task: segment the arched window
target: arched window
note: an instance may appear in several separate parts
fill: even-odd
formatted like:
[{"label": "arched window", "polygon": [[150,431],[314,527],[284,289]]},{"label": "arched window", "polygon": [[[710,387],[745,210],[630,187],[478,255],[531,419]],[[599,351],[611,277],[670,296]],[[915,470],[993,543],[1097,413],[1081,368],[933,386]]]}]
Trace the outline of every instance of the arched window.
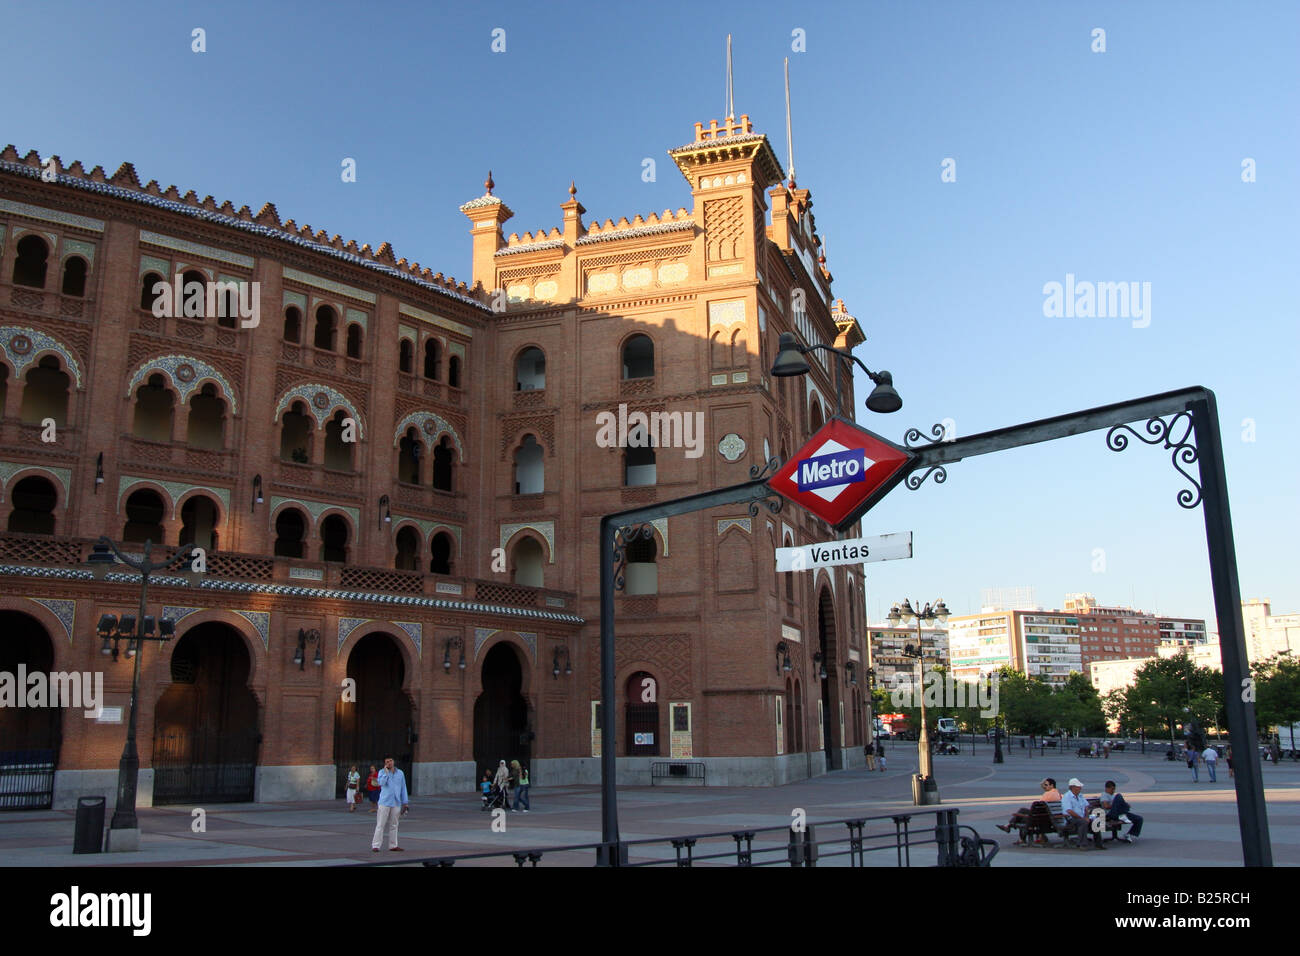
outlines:
[{"label": "arched window", "polygon": [[420,484],[420,463],[424,449],[417,430],[411,426],[399,442],[398,481],[414,484]]},{"label": "arched window", "polygon": [[88,270],[88,265],[85,259],[78,256],[71,256],[64,261],[61,289],[61,293],[68,296],[83,297],[85,293],[85,287]]},{"label": "arched window", "polygon": [[137,437],[153,441],[166,442],[171,440],[172,436],[175,396],[166,388],[165,379],[160,373],[149,376],[148,382],[137,389],[132,433]]},{"label": "arched window", "polygon": [[515,453],[514,460],[515,478],[514,493],[520,495],[543,494],[545,489],[543,450],[533,435],[528,434]]},{"label": "arched window", "polygon": [[532,537],[523,537],[516,545],[512,553],[513,575],[513,584],[539,588],[543,586],[544,553],[541,544]]},{"label": "arched window", "polygon": [[69,396],[70,377],[61,369],[59,359],[48,354],[40,360],[37,366],[28,371],[20,411],[21,418],[24,423],[40,423],[46,418],[53,418],[59,427],[66,427]]},{"label": "arched window", "polygon": [[[240,298],[236,283],[222,282],[218,284],[217,297],[214,303],[218,327],[229,328],[237,328],[240,316],[239,308],[240,304]],[[235,286],[230,288],[224,286]]]},{"label": "arched window", "polygon": [[656,484],[656,458],[654,448],[648,445],[644,447],[628,447],[625,452],[625,473],[624,484],[629,487],[642,486],[651,486]]},{"label": "arched window", "polygon": [[194,545],[210,552],[216,550],[218,545],[217,525],[219,514],[216,504],[206,496],[197,495],[186,500],[181,509],[182,526],[178,540],[178,545]]},{"label": "arched window", "polygon": [[730,345],[730,366],[734,368],[748,365],[747,343],[744,328],[740,327],[732,334]]},{"label": "arched window", "polygon": [[329,469],[344,471],[352,471],[353,463],[352,449],[355,442],[344,440],[346,431],[355,431],[355,425],[349,426],[345,424],[348,417],[341,408],[325,425],[324,466]]},{"label": "arched window", "polygon": [[347,357],[354,359],[360,359],[362,355],[363,334],[362,329],[359,323],[350,323],[347,330],[346,351]]},{"label": "arched window", "polygon": [[546,360],[544,352],[540,349],[535,347],[529,347],[519,354],[516,364],[516,391],[543,390],[546,386]]},{"label": "arched window", "polygon": [[657,594],[657,539],[653,536],[648,539],[638,539],[628,543],[625,548],[626,563],[625,576],[625,594],[630,595]]},{"label": "arched window", "polygon": [[453,355],[448,359],[448,383],[449,387],[458,389],[462,388],[461,381],[461,373],[462,363],[459,356]]},{"label": "arched window", "polygon": [[337,514],[331,514],[323,520],[320,527],[321,545],[321,554],[320,561],[346,563],[348,554],[349,528],[345,519]]},{"label": "arched window", "polygon": [[287,508],[279,513],[275,521],[276,537],[274,545],[274,555],[278,557],[300,558],[304,557],[304,544],[306,528],[306,522],[301,511],[291,508]]},{"label": "arched window", "polygon": [[821,428],[824,423],[824,419],[819,402],[814,398],[810,397],[809,402],[809,432],[814,433]]},{"label": "arched window", "polygon": [[409,526],[405,526],[399,530],[396,536],[396,547],[395,568],[399,570],[420,570],[421,566],[420,555],[420,539],[415,529]]},{"label": "arched window", "polygon": [[54,512],[57,502],[57,494],[54,486],[48,479],[38,476],[29,476],[18,482],[9,494],[12,508],[8,521],[8,531],[31,534],[53,535],[55,531],[55,517]]},{"label": "arched window", "polygon": [[333,308],[323,305],[317,309],[313,343],[314,347],[332,352],[335,348],[335,335],[337,323],[337,315]]},{"label": "arched window", "polygon": [[207,277],[204,273],[197,270],[187,270],[182,277],[182,287],[181,302],[173,304],[173,314],[191,318],[203,319],[206,315],[206,289]]},{"label": "arched window", "polygon": [[283,330],[283,341],[294,344],[301,344],[302,330],[302,313],[297,307],[291,305],[285,310]]},{"label": "arched window", "polygon": [[413,360],[414,347],[412,343],[409,339],[404,338],[400,340],[399,351],[399,371],[406,374],[413,374]]},{"label": "arched window", "polygon": [[224,450],[225,402],[218,396],[216,386],[210,383],[204,385],[199,393],[191,398],[187,430],[187,443],[193,447],[203,449]]},{"label": "arched window", "polygon": [[440,532],[433,537],[431,544],[431,560],[429,569],[431,573],[447,575],[451,574],[452,538],[446,533]]},{"label": "arched window", "polygon": [[622,379],[631,379],[653,377],[655,373],[654,364],[654,346],[652,340],[644,334],[636,334],[629,338],[623,346],[622,363]]},{"label": "arched window", "polygon": [[150,489],[142,489],[134,492],[128,497],[125,504],[126,522],[122,535],[123,542],[143,542],[147,540],[159,544],[163,543],[164,535],[162,520],[164,516],[164,505],[162,497],[157,492]]},{"label": "arched window", "polygon": [[453,492],[453,455],[454,451],[449,436],[443,436],[433,451],[432,485],[434,489],[449,492]]},{"label": "arched window", "polygon": [[[785,597],[790,609],[790,614],[792,612],[795,596],[794,582],[795,572],[784,573],[785,583]],[[793,548],[793,543],[790,535],[786,534],[784,540],[784,547],[789,548]]]},{"label": "arched window", "polygon": [[787,678],[785,686],[786,695],[784,720],[785,724],[785,749],[787,754],[796,752],[795,725],[793,685],[791,678]]},{"label": "arched window", "polygon": [[306,463],[310,460],[310,448],[313,419],[307,412],[305,404],[295,401],[283,416],[282,421],[280,449],[280,460],[293,462]]},{"label": "arched window", "polygon": [[151,312],[157,297],[154,287],[159,283],[164,282],[163,276],[155,272],[148,272],[142,277],[139,308]]},{"label": "arched window", "polygon": [[440,377],[440,352],[438,339],[428,338],[425,344],[423,375],[426,379],[437,381]]},{"label": "arched window", "polygon": [[49,247],[43,238],[33,234],[29,234],[22,237],[16,245],[17,255],[13,268],[12,279],[13,284],[43,289],[45,285],[49,252]]}]

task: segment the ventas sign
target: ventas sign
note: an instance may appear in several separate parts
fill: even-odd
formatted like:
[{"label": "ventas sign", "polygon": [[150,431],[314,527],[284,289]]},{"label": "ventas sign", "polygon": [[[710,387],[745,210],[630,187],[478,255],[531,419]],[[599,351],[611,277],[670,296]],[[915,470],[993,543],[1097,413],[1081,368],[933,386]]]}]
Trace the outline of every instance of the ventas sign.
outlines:
[{"label": "ventas sign", "polygon": [[904,477],[914,457],[913,453],[844,419],[832,418],[767,483],[774,491],[808,510],[840,531],[849,527]]}]

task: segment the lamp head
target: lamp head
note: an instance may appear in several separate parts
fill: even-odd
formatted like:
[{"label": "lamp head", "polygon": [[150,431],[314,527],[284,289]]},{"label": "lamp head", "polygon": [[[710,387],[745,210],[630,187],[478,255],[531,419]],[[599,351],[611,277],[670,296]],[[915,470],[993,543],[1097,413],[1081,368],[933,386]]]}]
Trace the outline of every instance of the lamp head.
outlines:
[{"label": "lamp head", "polygon": [[877,384],[866,400],[866,405],[869,410],[880,413],[891,413],[900,410],[902,406],[901,398],[893,387],[891,373],[887,371],[876,372],[872,380]]},{"label": "lamp head", "polygon": [[809,370],[809,366],[804,356],[804,349],[798,342],[794,333],[786,332],[780,334],[778,344],[778,354],[770,371],[774,377],[789,377],[807,374]]}]

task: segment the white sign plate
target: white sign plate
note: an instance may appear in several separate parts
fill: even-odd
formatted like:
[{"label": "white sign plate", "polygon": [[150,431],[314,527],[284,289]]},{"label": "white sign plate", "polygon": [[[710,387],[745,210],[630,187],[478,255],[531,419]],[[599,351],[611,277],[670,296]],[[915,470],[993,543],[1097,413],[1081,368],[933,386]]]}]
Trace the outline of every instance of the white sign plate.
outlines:
[{"label": "white sign plate", "polygon": [[788,548],[779,548],[775,551],[778,572],[800,571],[832,566],[908,558],[913,557],[911,532],[900,532],[873,537],[852,539]]}]

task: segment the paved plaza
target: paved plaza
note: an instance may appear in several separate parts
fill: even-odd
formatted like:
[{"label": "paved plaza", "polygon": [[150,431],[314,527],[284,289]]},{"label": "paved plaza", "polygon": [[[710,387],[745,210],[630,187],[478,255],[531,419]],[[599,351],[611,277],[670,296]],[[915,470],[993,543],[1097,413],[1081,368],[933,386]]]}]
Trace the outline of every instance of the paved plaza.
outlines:
[{"label": "paved plaza", "polygon": [[[1242,861],[1234,792],[1225,765],[1213,784],[1203,769],[1198,784],[1184,765],[1151,754],[1117,753],[1106,759],[1033,755],[1017,748],[1002,765],[993,765],[991,747],[980,741],[975,755],[935,757],[935,774],[945,806],[959,808],[959,822],[1002,845],[994,866],[1101,867],[1128,866],[1240,866]],[[426,857],[594,843],[600,840],[600,792],[593,786],[548,787],[538,780],[532,790],[533,812],[505,814],[506,832],[492,832],[490,814],[481,812],[476,794],[415,797],[399,831],[404,855],[370,852],[375,817],[361,809],[349,815],[342,801],[281,804],[234,804],[206,806],[206,832],[192,832],[192,807],[141,809],[141,852],[129,854],[73,855],[73,811],[0,813],[0,861],[9,866],[308,865],[407,861]],[[619,790],[620,829],[624,840],[653,839],[742,828],[787,827],[800,807],[810,822],[911,812],[910,777],[916,766],[916,746],[898,742],[889,746],[889,772],[842,771],[780,788],[641,787]],[[1096,796],[1106,779],[1113,779],[1146,823],[1138,844],[1107,843],[1106,851],[1021,847],[995,827],[1036,792],[1042,776],[1054,776],[1062,790],[1073,775],[1085,783],[1085,796]],[[1300,763],[1263,766],[1274,862],[1279,865],[1300,865]],[[674,859],[672,846],[658,845],[633,851],[633,860]],[[594,860],[594,850],[552,855],[544,862],[586,865]],[[866,854],[867,865],[895,866],[893,849]],[[913,865],[933,864],[933,846],[913,850]],[[883,821],[867,825],[868,836],[893,833],[893,823]],[[711,845],[720,850],[735,846],[729,837]],[[848,865],[842,857],[824,860],[818,865]]]}]

